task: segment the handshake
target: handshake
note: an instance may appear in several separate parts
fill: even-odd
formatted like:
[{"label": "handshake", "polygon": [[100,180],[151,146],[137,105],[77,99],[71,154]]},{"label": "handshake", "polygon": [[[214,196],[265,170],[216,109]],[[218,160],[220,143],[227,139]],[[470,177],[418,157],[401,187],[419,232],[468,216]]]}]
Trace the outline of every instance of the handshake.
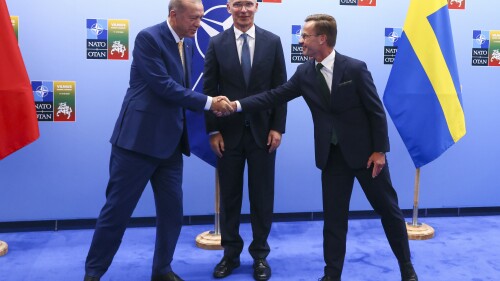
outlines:
[{"label": "handshake", "polygon": [[227,97],[223,96],[212,97],[212,103],[210,109],[217,117],[227,116],[231,114],[236,112],[237,108],[236,102],[232,101],[230,101]]}]

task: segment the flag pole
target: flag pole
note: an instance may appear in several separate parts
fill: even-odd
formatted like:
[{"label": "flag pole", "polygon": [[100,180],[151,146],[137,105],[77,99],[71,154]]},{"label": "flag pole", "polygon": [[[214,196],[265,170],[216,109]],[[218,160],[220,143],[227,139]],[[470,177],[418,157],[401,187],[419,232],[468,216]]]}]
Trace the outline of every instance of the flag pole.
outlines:
[{"label": "flag pole", "polygon": [[208,250],[222,250],[221,242],[220,227],[220,189],[219,182],[218,171],[219,170],[215,169],[215,205],[214,228],[216,230],[210,231],[206,231],[200,234],[196,238],[196,243],[197,247]]},{"label": "flag pole", "polygon": [[3,256],[7,254],[8,250],[8,246],[6,242],[0,240],[0,256]]},{"label": "flag pole", "polygon": [[420,168],[416,168],[416,172],[414,188],[414,200],[412,222],[410,223],[406,223],[408,238],[412,240],[426,240],[434,237],[434,229],[430,226],[426,224],[418,222],[418,209],[419,197],[420,175]]}]

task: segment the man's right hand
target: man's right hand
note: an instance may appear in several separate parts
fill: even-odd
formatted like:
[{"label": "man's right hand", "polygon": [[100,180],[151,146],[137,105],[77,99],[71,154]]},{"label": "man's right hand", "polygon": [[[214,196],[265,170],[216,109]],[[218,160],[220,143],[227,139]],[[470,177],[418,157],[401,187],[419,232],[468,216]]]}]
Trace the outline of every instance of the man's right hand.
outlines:
[{"label": "man's right hand", "polygon": [[210,109],[213,113],[219,117],[224,116],[231,115],[234,111],[233,107],[231,106],[230,101],[227,97],[223,96],[212,97],[212,104],[210,108]]},{"label": "man's right hand", "polygon": [[221,133],[216,133],[209,136],[209,140],[211,148],[218,157],[221,158],[224,151],[224,142]]}]

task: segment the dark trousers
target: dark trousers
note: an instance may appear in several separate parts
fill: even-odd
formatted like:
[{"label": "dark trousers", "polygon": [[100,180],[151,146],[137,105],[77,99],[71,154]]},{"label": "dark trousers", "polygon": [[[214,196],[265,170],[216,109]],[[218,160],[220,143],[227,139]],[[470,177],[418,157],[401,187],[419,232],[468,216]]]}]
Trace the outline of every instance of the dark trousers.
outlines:
[{"label": "dark trousers", "polygon": [[183,217],[182,194],[182,183],[183,161],[182,155],[179,149],[167,159],[159,159],[113,146],[111,154],[109,167],[110,177],[106,191],[106,202],[102,209],[97,222],[93,238],[86,261],[85,267],[86,275],[100,277],[106,272],[121,243],[127,224],[148,182],[150,180],[154,194],[156,209],[156,241],[153,262],[153,274],[165,274],[172,271],[170,265],[181,229]]},{"label": "dark trousers", "polygon": [[410,262],[410,253],[407,232],[403,214],[398,205],[398,198],[390,179],[389,168],[387,164],[376,178],[372,178],[372,168],[353,169],[348,166],[338,146],[332,146],[330,152],[327,164],[322,173],[322,188],[324,219],[324,228],[323,232],[324,240],[325,275],[340,279],[346,251],[346,238],[348,227],[348,218],[349,206],[355,177],[358,180],[368,200],[376,213],[380,215],[382,224],[391,248],[399,262]]},{"label": "dark trousers", "polygon": [[219,174],[220,194],[221,203],[220,207],[221,243],[224,248],[224,255],[233,259],[238,259],[244,244],[239,232],[241,207],[242,203],[245,162],[248,162],[248,183],[250,207],[250,216],[253,236],[253,240],[249,247],[249,252],[254,259],[267,257],[270,251],[267,241],[271,228],[274,202],[274,173],[276,152],[270,153],[265,149],[258,147],[249,129],[245,129],[242,139],[236,147],[224,150],[223,157],[218,159],[217,165]]}]

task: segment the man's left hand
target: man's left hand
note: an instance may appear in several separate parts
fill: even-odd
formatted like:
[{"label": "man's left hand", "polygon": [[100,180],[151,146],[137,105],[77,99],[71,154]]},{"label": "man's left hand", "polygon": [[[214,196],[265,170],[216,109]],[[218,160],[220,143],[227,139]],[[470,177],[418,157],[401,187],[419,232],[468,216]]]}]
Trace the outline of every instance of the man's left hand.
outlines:
[{"label": "man's left hand", "polygon": [[279,146],[281,143],[282,134],[279,132],[274,130],[270,130],[268,137],[267,145],[269,146],[269,153],[271,153],[275,151]]},{"label": "man's left hand", "polygon": [[369,169],[372,165],[373,163],[372,178],[374,178],[380,174],[386,163],[385,153],[381,152],[375,152],[373,153],[372,153],[368,160],[367,165],[367,169]]}]

